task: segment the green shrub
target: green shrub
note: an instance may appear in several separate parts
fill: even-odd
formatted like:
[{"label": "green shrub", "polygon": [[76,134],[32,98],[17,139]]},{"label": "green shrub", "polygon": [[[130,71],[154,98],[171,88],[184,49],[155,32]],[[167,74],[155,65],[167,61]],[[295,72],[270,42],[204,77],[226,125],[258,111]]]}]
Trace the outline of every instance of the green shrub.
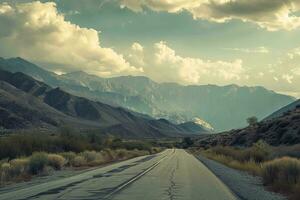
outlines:
[{"label": "green shrub", "polygon": [[55,154],[49,154],[48,157],[48,162],[49,166],[53,167],[55,170],[59,170],[62,169],[66,162],[66,160],[63,156]]},{"label": "green shrub", "polygon": [[35,153],[30,157],[29,162],[29,171],[33,174],[37,174],[43,171],[45,167],[48,163],[48,158],[47,154],[42,152],[37,152],[39,153]]}]

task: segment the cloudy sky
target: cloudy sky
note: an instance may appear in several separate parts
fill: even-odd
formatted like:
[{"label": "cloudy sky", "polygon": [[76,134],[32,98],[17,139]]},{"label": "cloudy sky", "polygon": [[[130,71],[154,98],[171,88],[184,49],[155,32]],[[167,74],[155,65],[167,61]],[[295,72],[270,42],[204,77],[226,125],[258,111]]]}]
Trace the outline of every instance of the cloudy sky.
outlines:
[{"label": "cloudy sky", "polygon": [[233,84],[253,86],[260,85],[275,91],[300,97],[300,0],[166,0],[67,0],[45,1],[13,0],[0,0],[0,56],[6,58],[19,56],[36,63],[49,70],[61,73],[80,70],[105,77],[125,75],[140,75],[147,76],[158,82],[177,82],[181,84],[213,84],[222,85]]}]

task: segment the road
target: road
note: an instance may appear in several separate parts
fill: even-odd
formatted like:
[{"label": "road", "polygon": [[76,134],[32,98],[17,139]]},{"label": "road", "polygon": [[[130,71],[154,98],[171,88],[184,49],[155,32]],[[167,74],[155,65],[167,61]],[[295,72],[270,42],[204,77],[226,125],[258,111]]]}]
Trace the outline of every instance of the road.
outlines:
[{"label": "road", "polygon": [[38,184],[7,192],[0,194],[0,200],[35,199],[48,200],[52,199],[81,200],[107,199],[114,200],[195,200],[232,200],[237,199],[225,185],[197,159],[183,150],[177,149],[168,149],[161,153],[154,155],[139,157],[93,170],[87,171],[77,175],[61,179]]}]

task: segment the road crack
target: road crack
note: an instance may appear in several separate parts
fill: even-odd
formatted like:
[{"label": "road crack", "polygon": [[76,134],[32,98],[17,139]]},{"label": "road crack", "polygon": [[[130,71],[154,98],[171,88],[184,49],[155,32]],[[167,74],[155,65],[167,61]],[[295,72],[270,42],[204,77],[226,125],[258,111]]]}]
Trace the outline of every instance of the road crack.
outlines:
[{"label": "road crack", "polygon": [[179,168],[179,162],[177,158],[177,162],[176,166],[172,171],[169,177],[169,186],[166,191],[168,196],[170,200],[175,200],[176,194],[176,189],[178,186],[175,181],[175,178],[176,170],[180,169]]}]

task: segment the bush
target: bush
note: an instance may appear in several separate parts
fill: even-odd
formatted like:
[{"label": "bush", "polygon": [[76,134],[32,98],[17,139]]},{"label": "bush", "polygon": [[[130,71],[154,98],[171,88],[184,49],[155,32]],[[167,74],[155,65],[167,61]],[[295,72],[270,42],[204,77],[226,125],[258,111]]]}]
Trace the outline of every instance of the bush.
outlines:
[{"label": "bush", "polygon": [[63,156],[55,154],[49,154],[48,157],[48,162],[49,166],[53,167],[55,170],[59,170],[63,168],[62,167],[65,165],[66,161],[66,160]]},{"label": "bush", "polygon": [[298,159],[286,157],[276,159],[272,161],[266,162],[262,167],[262,174],[263,180],[266,185],[285,185],[283,186],[290,185],[295,185],[300,184],[300,162]]},{"label": "bush", "polygon": [[45,167],[48,163],[48,158],[47,154],[42,152],[37,152],[39,153],[35,153],[30,157],[29,162],[29,169],[32,174],[37,174],[43,171]]},{"label": "bush", "polygon": [[76,156],[74,159],[73,163],[71,164],[75,167],[80,167],[88,165],[87,164],[87,162],[83,156]]},{"label": "bush", "polygon": [[2,163],[0,170],[1,174],[1,183],[10,179],[10,163]]},{"label": "bush", "polygon": [[15,159],[11,161],[10,160],[11,169],[10,169],[12,176],[18,176],[26,172],[28,168],[29,162],[29,160],[25,158],[18,158],[20,159]]},{"label": "bush", "polygon": [[76,156],[77,155],[73,152],[64,152],[59,154],[64,157],[66,161],[66,165],[71,166],[73,165],[74,160]]},{"label": "bush", "polygon": [[97,158],[97,152],[95,151],[84,151],[81,155],[84,157],[87,162],[91,162],[96,160]]}]

